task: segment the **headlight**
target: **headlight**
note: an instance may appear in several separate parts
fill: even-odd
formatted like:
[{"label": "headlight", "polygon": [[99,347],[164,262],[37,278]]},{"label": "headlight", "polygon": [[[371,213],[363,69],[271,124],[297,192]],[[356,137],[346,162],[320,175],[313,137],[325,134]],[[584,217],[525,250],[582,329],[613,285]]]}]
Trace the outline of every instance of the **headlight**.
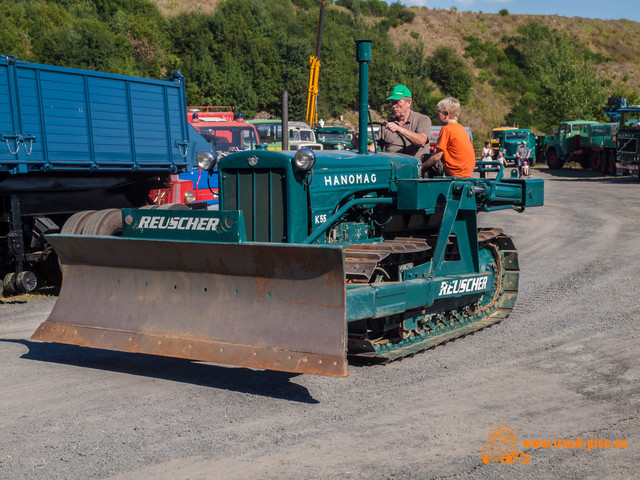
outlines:
[{"label": "headlight", "polygon": [[217,165],[217,160],[212,153],[207,151],[203,151],[198,154],[196,158],[198,167],[203,170],[210,171],[214,169]]},{"label": "headlight", "polygon": [[193,192],[189,190],[184,193],[184,200],[185,204],[190,204],[195,202],[195,196]]},{"label": "headlight", "polygon": [[293,161],[294,168],[299,171],[307,171],[311,169],[314,165],[316,160],[315,154],[310,148],[303,147],[296,151]]}]

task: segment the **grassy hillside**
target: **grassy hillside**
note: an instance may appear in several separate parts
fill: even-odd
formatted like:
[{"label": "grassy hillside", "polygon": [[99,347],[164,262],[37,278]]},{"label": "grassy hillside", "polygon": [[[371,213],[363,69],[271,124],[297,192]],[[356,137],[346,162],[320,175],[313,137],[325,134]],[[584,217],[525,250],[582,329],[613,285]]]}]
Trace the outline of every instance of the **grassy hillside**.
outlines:
[{"label": "grassy hillside", "polygon": [[[405,42],[421,42],[427,52],[442,44],[453,47],[460,55],[464,55],[467,44],[463,37],[471,35],[503,45],[502,37],[517,35],[517,29],[533,21],[564,33],[577,44],[595,53],[599,53],[612,60],[595,65],[604,84],[610,83],[607,88],[611,94],[618,88],[640,92],[640,26],[637,22],[622,20],[611,21],[552,15],[503,15],[441,10],[432,10],[423,7],[411,9],[417,14],[412,23],[392,30],[389,34],[396,45]],[[479,70],[470,58],[465,58],[474,75],[474,82],[472,100],[467,109],[465,120],[474,129],[482,130],[499,123],[512,108],[506,96],[495,92],[491,86],[478,80]]]}]

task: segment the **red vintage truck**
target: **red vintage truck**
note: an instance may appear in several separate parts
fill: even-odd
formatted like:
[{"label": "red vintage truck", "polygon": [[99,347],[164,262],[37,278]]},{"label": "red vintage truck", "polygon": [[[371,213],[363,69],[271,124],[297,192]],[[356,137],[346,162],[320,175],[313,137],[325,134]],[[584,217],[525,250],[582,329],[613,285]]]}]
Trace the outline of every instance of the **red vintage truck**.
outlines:
[{"label": "red vintage truck", "polygon": [[[187,120],[211,145],[212,150],[216,156],[221,157],[233,152],[252,149],[259,143],[259,137],[255,126],[244,121],[241,114],[236,116],[232,106],[187,106]],[[216,209],[218,204],[218,178],[217,173],[211,174],[198,169],[182,174],[173,176],[171,182],[171,188],[160,190],[154,192],[154,201],[159,205],[171,203],[194,203],[205,202],[208,209]]]}]

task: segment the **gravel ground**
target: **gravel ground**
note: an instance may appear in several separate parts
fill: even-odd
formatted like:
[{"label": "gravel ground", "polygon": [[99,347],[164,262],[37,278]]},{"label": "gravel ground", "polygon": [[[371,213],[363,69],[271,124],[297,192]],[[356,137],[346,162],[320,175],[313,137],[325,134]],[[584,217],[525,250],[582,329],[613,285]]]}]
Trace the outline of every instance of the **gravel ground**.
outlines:
[{"label": "gravel ground", "polygon": [[[636,478],[640,462],[639,378],[640,260],[640,185],[629,178],[603,178],[581,170],[550,171],[540,167],[533,175],[546,180],[546,206],[519,213],[508,211],[480,215],[480,226],[504,228],[518,247],[521,271],[519,299],[511,316],[502,323],[388,366],[352,365],[349,378],[332,378],[262,371],[37,342],[29,337],[52,309],[54,297],[0,305],[0,479],[280,479],[343,479]],[[478,458],[492,428],[502,421],[517,429],[518,450],[531,455],[530,465],[482,464]],[[627,440],[627,449],[524,449],[523,439],[576,439]]]}]

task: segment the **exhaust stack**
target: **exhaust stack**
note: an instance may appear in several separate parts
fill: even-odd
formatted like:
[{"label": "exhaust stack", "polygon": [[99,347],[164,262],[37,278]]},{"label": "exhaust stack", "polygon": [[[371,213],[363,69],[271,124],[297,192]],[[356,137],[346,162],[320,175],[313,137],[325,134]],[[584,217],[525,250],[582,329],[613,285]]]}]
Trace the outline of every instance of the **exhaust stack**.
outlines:
[{"label": "exhaust stack", "polygon": [[368,100],[368,82],[369,64],[371,60],[371,40],[358,40],[356,43],[356,56],[359,63],[359,131],[359,153],[364,155],[368,154],[367,144],[368,142],[367,123],[369,107]]}]

